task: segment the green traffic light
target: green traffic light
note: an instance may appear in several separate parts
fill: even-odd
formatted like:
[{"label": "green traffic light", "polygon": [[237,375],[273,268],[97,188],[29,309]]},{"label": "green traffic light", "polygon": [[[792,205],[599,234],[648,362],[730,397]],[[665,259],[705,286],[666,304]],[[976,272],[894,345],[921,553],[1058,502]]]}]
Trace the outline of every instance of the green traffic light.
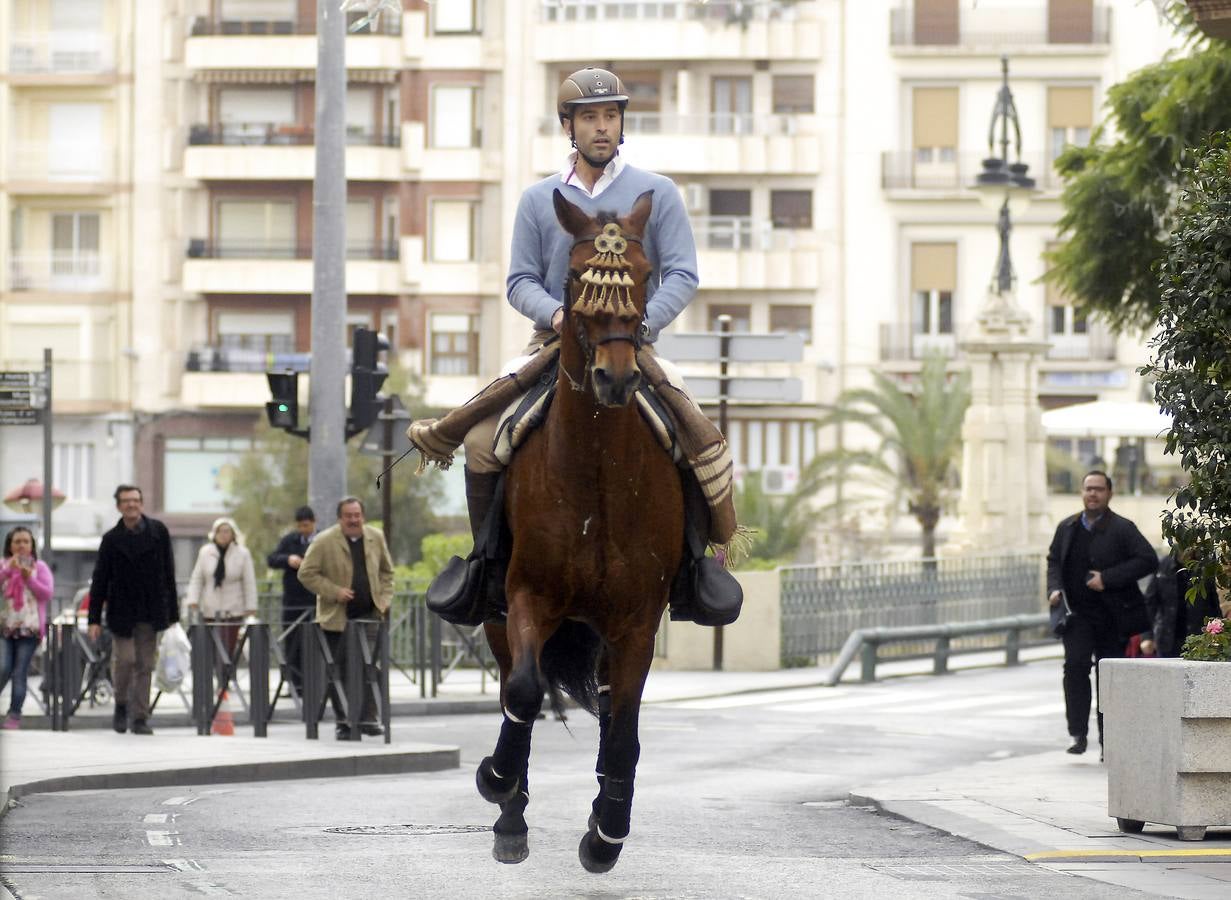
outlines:
[{"label": "green traffic light", "polygon": [[289,411],[289,406],[284,403],[279,403],[277,407],[278,411],[284,413]]}]

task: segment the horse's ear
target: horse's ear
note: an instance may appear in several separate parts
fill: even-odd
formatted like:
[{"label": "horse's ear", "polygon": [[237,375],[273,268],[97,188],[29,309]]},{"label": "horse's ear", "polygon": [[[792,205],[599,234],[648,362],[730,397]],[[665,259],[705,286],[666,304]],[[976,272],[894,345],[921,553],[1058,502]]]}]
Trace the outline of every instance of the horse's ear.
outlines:
[{"label": "horse's ear", "polygon": [[558,220],[565,231],[574,236],[584,233],[589,223],[589,217],[578,207],[567,200],[559,189],[554,189],[553,194],[553,204]]},{"label": "horse's ear", "polygon": [[638,235],[644,235],[644,230],[652,209],[653,190],[644,192],[638,196],[626,221],[629,230]]}]

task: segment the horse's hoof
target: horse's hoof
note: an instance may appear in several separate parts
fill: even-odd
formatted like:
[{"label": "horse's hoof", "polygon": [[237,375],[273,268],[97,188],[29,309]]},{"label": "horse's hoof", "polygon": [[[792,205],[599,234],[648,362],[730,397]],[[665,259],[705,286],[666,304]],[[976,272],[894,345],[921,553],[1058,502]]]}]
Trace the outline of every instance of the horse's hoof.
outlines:
[{"label": "horse's hoof", "polygon": [[529,856],[529,851],[526,832],[503,834],[497,832],[494,837],[493,850],[493,856],[496,861],[505,864],[519,864]]},{"label": "horse's hoof", "polygon": [[578,850],[580,862],[585,870],[593,874],[602,874],[610,871],[615,866],[622,848],[622,844],[610,844],[600,839],[595,830],[590,830],[582,837]]},{"label": "horse's hoof", "polygon": [[494,773],[491,757],[486,757],[481,762],[476,771],[476,786],[481,797],[491,803],[500,804],[506,802],[516,795],[519,787],[519,781],[514,778],[508,790],[501,790],[498,786],[501,781]]}]

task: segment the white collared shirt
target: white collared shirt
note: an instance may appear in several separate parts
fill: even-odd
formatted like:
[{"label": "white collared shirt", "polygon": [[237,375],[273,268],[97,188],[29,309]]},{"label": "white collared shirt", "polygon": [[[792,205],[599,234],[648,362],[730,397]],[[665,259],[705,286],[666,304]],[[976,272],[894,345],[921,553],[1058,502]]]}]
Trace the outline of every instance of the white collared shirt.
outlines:
[{"label": "white collared shirt", "polygon": [[579,154],[575,149],[569,154],[567,164],[560,172],[560,179],[562,183],[576,186],[592,198],[599,196],[615,179],[623,169],[625,164],[623,157],[618,151],[611,161],[605,166],[602,173],[595,183],[592,189],[588,189],[583,181],[576,175],[575,167]]}]

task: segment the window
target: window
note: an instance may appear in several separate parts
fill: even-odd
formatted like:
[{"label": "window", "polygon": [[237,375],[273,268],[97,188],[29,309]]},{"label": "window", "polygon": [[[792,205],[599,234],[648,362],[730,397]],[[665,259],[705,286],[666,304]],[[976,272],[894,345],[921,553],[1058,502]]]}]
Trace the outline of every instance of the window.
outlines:
[{"label": "window", "polygon": [[220,17],[224,20],[255,21],[291,21],[295,19],[296,0],[221,0]]},{"label": "window", "polygon": [[94,493],[94,445],[87,443],[54,443],[52,464],[53,470],[53,486],[63,491],[69,501],[81,501],[90,500]]},{"label": "window", "polygon": [[731,77],[723,76],[713,78],[711,82],[711,108],[713,115],[712,134],[750,134],[752,130],[752,79],[748,77]]},{"label": "window", "polygon": [[1068,145],[1085,146],[1089,143],[1093,119],[1093,89],[1089,87],[1050,87],[1047,94],[1048,140],[1050,158],[1053,162]]},{"label": "window", "polygon": [[478,335],[477,316],[465,314],[436,314],[430,316],[430,370],[433,375],[473,375],[478,373]]},{"label": "window", "polygon": [[1048,0],[1048,34],[1050,43],[1092,43],[1094,19],[1093,0]]},{"label": "window", "polygon": [[727,315],[731,317],[730,332],[746,333],[751,331],[751,306],[740,304],[711,304],[707,307],[708,329],[714,332],[720,332],[718,317],[722,315]]},{"label": "window", "polygon": [[913,335],[953,335],[954,296],[956,277],[956,243],[916,243],[911,246],[911,273],[912,289],[911,312],[911,327]]},{"label": "window", "polygon": [[52,180],[86,180],[102,178],[104,168],[103,106],[98,103],[53,103],[48,106],[48,128],[47,171]]},{"label": "window", "polygon": [[87,289],[100,275],[100,215],[95,212],[67,212],[51,214],[52,247],[51,272],[53,286],[61,288],[76,286]]},{"label": "window", "polygon": [[479,0],[450,0],[450,2],[431,4],[432,31],[437,34],[470,34],[480,32],[477,7]]},{"label": "window", "polygon": [[269,142],[278,126],[291,126],[295,121],[293,92],[286,88],[224,88],[218,91],[218,121],[221,128],[223,143],[252,144]]},{"label": "window", "polygon": [[347,199],[346,208],[346,231],[347,257],[353,259],[372,259],[380,256],[376,242],[375,201],[369,198]]},{"label": "window", "polygon": [[751,247],[751,190],[711,189],[708,194],[710,215],[704,220],[702,242],[706,248],[724,250],[747,249]]},{"label": "window", "polygon": [[243,455],[252,448],[252,438],[167,438],[164,448],[163,483],[163,511],[169,513],[220,513],[228,509],[233,498],[233,479]]},{"label": "window", "polygon": [[480,146],[479,113],[479,88],[467,85],[434,85],[431,90],[431,146],[435,148],[471,148]]},{"label": "window", "polygon": [[251,351],[262,353],[274,353],[293,352],[295,331],[294,313],[288,310],[284,311],[254,312],[226,310],[217,312],[216,323],[217,344],[224,349]]},{"label": "window", "polygon": [[960,16],[958,0],[916,0],[914,10],[914,36],[916,44],[927,45],[952,45],[959,43],[960,31]]},{"label": "window", "polygon": [[437,262],[468,262],[476,260],[477,212],[477,203],[466,200],[432,200],[429,205],[430,233],[430,259]]},{"label": "window", "polygon": [[959,183],[956,149],[958,145],[959,113],[959,96],[957,87],[949,88],[915,88],[912,93],[912,186],[922,188],[957,187]]},{"label": "window", "polygon": [[219,257],[242,258],[294,258],[296,254],[295,203],[288,200],[219,200],[216,205],[217,225],[217,245],[216,252]]},{"label": "window", "polygon": [[810,114],[814,112],[814,77],[810,75],[774,75],[772,81],[772,111],[777,114]]},{"label": "window", "polygon": [[375,135],[376,101],[376,93],[372,87],[348,85],[346,92],[345,123],[346,127],[346,139],[349,144],[364,144],[371,143]]},{"label": "window", "polygon": [[812,225],[812,192],[808,190],[772,190],[770,194],[771,217],[773,227],[777,229],[810,229]]},{"label": "window", "polygon": [[794,333],[802,335],[806,343],[811,343],[812,337],[812,307],[807,305],[770,305],[769,312],[771,333]]}]

